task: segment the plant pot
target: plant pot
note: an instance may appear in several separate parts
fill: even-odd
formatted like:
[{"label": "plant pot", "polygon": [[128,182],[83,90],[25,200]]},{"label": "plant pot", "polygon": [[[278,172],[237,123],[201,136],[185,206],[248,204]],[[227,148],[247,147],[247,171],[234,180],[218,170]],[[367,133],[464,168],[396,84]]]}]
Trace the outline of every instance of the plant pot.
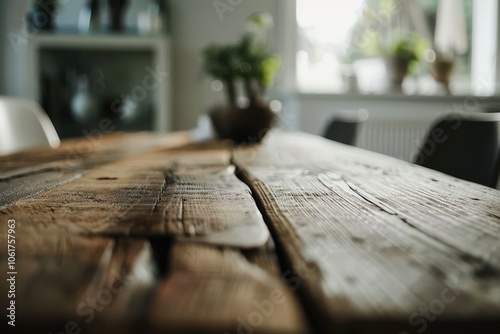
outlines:
[{"label": "plant pot", "polygon": [[409,63],[408,59],[404,59],[399,57],[391,56],[393,57],[386,57],[385,62],[387,71],[390,82],[393,87],[401,88],[404,79],[408,72],[409,68]]},{"label": "plant pot", "polygon": [[210,115],[215,129],[219,137],[223,139],[229,139],[238,144],[251,144],[260,142],[274,125],[277,118],[276,114],[270,109],[268,103],[261,101],[257,101],[244,108],[240,108],[232,106],[228,107],[217,107],[211,110]]},{"label": "plant pot", "polygon": [[431,69],[431,73],[435,80],[446,87],[448,87],[451,80],[452,72],[453,74],[454,63],[452,59],[437,58],[432,64]]}]

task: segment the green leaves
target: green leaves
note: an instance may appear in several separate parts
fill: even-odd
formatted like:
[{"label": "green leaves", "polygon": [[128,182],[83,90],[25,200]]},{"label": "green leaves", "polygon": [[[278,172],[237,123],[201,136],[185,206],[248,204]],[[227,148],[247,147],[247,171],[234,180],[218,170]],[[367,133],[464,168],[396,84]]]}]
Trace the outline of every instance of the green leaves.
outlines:
[{"label": "green leaves", "polygon": [[390,50],[390,54],[409,61],[411,62],[420,60],[424,52],[428,47],[426,40],[418,36],[414,35],[409,35],[396,42]]},{"label": "green leaves", "polygon": [[263,12],[259,12],[252,14],[249,18],[247,22],[247,29],[249,32],[258,33],[262,33],[270,29],[274,26],[274,22],[272,17],[269,13]]},{"label": "green leaves", "polygon": [[260,76],[260,80],[259,80],[262,87],[267,88],[271,87],[274,81],[275,77],[276,74],[279,69],[281,62],[275,57],[270,57],[262,61],[261,66]]},{"label": "green leaves", "polygon": [[239,62],[238,52],[235,45],[221,45],[213,44],[204,49],[203,53],[204,59],[204,70],[209,74],[219,79],[226,80],[231,80],[237,77]]},{"label": "green leaves", "polygon": [[[204,61],[204,69],[209,75],[222,80],[236,80],[240,79],[247,80],[256,80],[262,88],[267,88],[271,86],[273,82],[280,65],[279,60],[268,51],[266,46],[263,42],[259,42],[256,34],[249,33],[244,35],[238,43],[232,44],[213,44],[204,49],[203,53]],[[258,18],[262,19],[262,16],[252,16],[251,20]],[[257,20],[259,24],[263,23]]]}]

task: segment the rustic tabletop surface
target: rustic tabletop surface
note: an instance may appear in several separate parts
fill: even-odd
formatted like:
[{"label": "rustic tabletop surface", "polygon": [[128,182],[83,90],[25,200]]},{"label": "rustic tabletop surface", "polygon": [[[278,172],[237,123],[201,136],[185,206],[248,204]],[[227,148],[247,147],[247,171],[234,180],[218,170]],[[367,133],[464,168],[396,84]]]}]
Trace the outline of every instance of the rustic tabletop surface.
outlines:
[{"label": "rustic tabletop surface", "polygon": [[185,132],[159,137],[148,133],[120,134],[66,141],[56,150],[41,148],[0,158],[0,260],[2,271],[0,308],[5,312],[0,328],[35,333],[394,333],[500,333],[500,192],[381,155],[304,134],[274,132],[259,146],[235,147],[225,142],[193,144]]}]

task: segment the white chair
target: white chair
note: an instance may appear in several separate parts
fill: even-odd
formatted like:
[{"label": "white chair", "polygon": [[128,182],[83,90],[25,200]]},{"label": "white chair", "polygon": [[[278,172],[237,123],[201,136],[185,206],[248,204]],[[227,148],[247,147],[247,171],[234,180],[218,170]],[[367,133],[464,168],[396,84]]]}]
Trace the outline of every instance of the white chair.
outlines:
[{"label": "white chair", "polygon": [[49,145],[53,148],[59,147],[60,142],[59,137],[51,121],[39,104],[33,101],[22,98],[6,97],[4,96],[0,98],[0,155],[5,155],[13,153],[38,146]]}]

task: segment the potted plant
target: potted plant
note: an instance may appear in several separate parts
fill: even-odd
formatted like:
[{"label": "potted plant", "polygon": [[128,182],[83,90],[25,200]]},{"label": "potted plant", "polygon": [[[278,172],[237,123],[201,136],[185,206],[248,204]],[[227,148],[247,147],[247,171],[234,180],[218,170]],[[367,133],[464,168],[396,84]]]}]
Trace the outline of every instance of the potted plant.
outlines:
[{"label": "potted plant", "polygon": [[[259,142],[272,127],[276,118],[275,113],[269,108],[269,104],[264,98],[265,90],[272,86],[273,81],[279,67],[279,60],[268,51],[265,41],[265,32],[271,26],[268,14],[259,13],[252,16],[249,21],[249,32],[242,37],[239,42],[232,44],[213,44],[204,49],[203,54],[205,72],[223,82],[227,96],[227,105],[212,110],[211,116],[214,127],[221,138],[228,138],[238,143],[246,143]],[[248,103],[244,106],[238,103],[236,88],[237,83],[242,83]]]},{"label": "potted plant", "polygon": [[425,50],[428,46],[426,40],[416,35],[411,34],[402,38],[392,45],[388,50],[384,52],[385,56],[386,66],[390,81],[393,87],[400,89],[404,79],[418,63],[421,59]]},{"label": "potted plant", "polygon": [[452,56],[447,57],[442,55],[436,55],[435,59],[430,65],[429,71],[437,83],[443,87],[446,93],[450,93],[449,87],[454,67],[454,60]]}]

